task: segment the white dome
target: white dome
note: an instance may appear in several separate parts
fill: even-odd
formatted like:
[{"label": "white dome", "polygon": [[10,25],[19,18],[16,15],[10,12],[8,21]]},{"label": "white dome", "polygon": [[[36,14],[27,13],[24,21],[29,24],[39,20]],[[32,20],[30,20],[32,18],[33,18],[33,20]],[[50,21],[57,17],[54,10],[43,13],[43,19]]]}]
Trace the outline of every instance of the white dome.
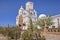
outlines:
[{"label": "white dome", "polygon": [[45,14],[41,14],[40,16],[39,14],[39,18],[46,18],[46,15]]}]

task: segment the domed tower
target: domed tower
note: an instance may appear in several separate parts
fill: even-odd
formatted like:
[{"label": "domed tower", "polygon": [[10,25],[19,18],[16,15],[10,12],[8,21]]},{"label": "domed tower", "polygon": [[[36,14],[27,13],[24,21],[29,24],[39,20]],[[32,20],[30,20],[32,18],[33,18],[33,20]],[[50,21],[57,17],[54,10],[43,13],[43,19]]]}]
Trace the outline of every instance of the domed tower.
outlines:
[{"label": "domed tower", "polygon": [[33,24],[36,22],[37,18],[37,13],[35,9],[33,9],[33,2],[27,2],[26,5],[26,9],[24,10],[25,9],[21,6],[20,10],[19,8],[19,13],[16,19],[16,25],[18,25],[22,26],[22,29],[25,30],[29,27],[29,22],[31,17]]},{"label": "domed tower", "polygon": [[21,6],[19,10],[19,15],[24,13],[24,8]]},{"label": "domed tower", "polygon": [[26,10],[34,9],[33,8],[33,3],[31,2],[27,2],[26,5]]},{"label": "domed tower", "polygon": [[33,2],[27,2],[26,5],[26,11],[28,15],[29,13],[29,18],[31,18],[33,22],[34,24],[37,19],[37,12],[33,7],[34,3],[33,5]]},{"label": "domed tower", "polygon": [[22,26],[23,22],[23,18],[22,14],[24,13],[24,10],[22,6],[21,7],[19,10],[19,13],[16,18],[16,25],[18,26]]}]

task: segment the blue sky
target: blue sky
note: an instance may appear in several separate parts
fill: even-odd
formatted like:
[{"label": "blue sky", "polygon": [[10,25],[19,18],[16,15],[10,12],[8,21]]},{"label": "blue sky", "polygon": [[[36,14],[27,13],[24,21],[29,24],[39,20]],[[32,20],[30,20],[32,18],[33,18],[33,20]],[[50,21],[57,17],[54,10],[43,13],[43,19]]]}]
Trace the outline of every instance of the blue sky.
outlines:
[{"label": "blue sky", "polygon": [[29,1],[33,2],[34,4],[34,8],[37,12],[37,14],[38,16],[43,13],[44,14],[50,14],[51,12],[52,15],[56,15],[60,14],[60,0],[0,0],[0,26],[7,26],[7,24],[14,25],[16,24],[16,17],[18,13],[18,11],[21,5],[25,8],[25,3]]}]

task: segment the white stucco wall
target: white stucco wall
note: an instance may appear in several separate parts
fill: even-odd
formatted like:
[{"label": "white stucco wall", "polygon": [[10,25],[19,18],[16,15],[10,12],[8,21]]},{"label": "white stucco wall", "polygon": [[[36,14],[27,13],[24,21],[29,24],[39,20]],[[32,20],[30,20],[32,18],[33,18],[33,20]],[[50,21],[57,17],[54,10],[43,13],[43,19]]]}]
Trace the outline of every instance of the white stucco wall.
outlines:
[{"label": "white stucco wall", "polygon": [[59,20],[59,25],[60,23],[60,15],[56,15],[52,17],[54,19],[52,21],[55,23],[52,25],[55,25],[55,28],[58,28],[58,18]]}]

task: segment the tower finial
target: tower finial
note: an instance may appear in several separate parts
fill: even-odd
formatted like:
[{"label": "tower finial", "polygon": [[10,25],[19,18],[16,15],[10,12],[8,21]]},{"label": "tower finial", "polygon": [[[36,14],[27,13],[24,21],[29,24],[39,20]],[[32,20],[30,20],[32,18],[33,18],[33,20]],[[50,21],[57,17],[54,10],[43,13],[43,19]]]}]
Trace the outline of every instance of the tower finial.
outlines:
[{"label": "tower finial", "polygon": [[23,9],[23,6],[21,5],[20,9]]}]

